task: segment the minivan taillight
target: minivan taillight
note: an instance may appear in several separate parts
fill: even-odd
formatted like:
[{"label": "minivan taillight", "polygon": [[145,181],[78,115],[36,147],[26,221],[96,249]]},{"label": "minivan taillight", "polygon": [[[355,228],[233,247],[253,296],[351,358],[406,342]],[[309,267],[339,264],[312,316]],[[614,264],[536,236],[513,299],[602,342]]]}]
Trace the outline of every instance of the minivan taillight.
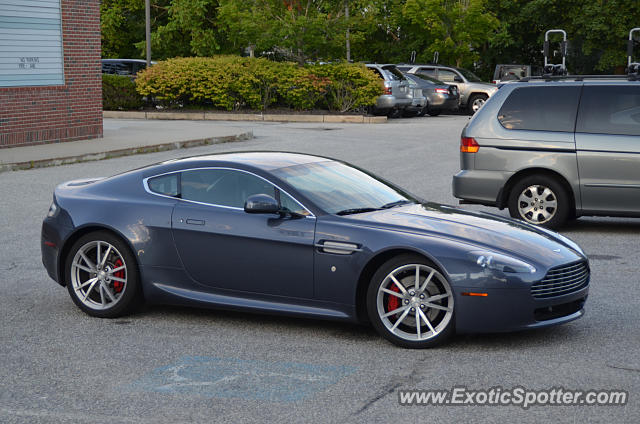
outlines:
[{"label": "minivan taillight", "polygon": [[393,94],[392,93],[392,87],[384,87],[384,94],[389,95]]},{"label": "minivan taillight", "polygon": [[470,153],[474,153],[478,152],[480,146],[479,145],[474,138],[470,137],[461,137],[460,150],[461,152]]}]

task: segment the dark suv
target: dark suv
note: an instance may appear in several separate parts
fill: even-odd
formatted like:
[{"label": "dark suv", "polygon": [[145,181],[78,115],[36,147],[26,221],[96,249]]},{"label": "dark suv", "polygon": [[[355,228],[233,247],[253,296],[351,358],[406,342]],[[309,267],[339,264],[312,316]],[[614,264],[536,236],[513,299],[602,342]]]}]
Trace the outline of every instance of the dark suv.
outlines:
[{"label": "dark suv", "polygon": [[461,170],[453,177],[453,194],[464,203],[476,203],[509,209],[511,216],[533,224],[556,228],[568,219],[585,215],[622,216],[640,216],[640,83],[631,77],[609,78],[564,77],[544,79],[527,79],[502,86],[475,115],[464,129],[461,136]]}]

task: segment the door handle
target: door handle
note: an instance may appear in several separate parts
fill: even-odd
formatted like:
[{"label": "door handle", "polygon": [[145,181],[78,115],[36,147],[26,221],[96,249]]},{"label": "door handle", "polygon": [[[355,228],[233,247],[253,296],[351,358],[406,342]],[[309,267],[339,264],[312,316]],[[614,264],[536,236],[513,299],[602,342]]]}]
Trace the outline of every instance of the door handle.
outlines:
[{"label": "door handle", "polygon": [[204,220],[194,219],[186,219],[186,223],[192,225],[204,225],[205,223],[205,221]]}]

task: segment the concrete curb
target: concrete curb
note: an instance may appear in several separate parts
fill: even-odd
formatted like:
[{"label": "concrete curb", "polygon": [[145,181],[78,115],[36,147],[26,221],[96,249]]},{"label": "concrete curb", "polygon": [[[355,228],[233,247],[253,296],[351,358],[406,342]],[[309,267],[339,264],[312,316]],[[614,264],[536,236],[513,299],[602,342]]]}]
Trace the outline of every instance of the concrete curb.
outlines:
[{"label": "concrete curb", "polygon": [[0,164],[0,172],[31,169],[100,160],[145,153],[152,153],[179,149],[209,145],[249,140],[254,137],[252,131],[247,131],[239,134],[227,136],[213,137],[182,141],[170,142],[159,144],[133,147],[97,153],[82,154],[71,156],[16,163],[12,163]]},{"label": "concrete curb", "polygon": [[325,123],[356,123],[375,124],[388,122],[386,116],[340,115],[315,115],[293,114],[261,114],[231,113],[193,112],[175,112],[131,111],[103,111],[103,118],[120,119],[124,119],[193,120],[232,121],[254,121],[277,122],[296,122]]}]

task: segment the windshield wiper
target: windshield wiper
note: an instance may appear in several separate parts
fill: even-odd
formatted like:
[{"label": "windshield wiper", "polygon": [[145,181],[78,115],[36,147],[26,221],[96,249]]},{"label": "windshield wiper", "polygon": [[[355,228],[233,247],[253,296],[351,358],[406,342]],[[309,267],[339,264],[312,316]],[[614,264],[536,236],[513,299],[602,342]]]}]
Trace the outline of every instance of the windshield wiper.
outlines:
[{"label": "windshield wiper", "polygon": [[380,207],[380,209],[387,209],[402,205],[410,203],[414,203],[414,202],[404,199],[406,200],[401,200],[393,202],[388,203]]},{"label": "windshield wiper", "polygon": [[380,210],[379,208],[367,207],[364,207],[360,208],[354,208],[342,210],[338,212],[336,212],[336,215],[346,215],[362,213],[375,211]]}]

